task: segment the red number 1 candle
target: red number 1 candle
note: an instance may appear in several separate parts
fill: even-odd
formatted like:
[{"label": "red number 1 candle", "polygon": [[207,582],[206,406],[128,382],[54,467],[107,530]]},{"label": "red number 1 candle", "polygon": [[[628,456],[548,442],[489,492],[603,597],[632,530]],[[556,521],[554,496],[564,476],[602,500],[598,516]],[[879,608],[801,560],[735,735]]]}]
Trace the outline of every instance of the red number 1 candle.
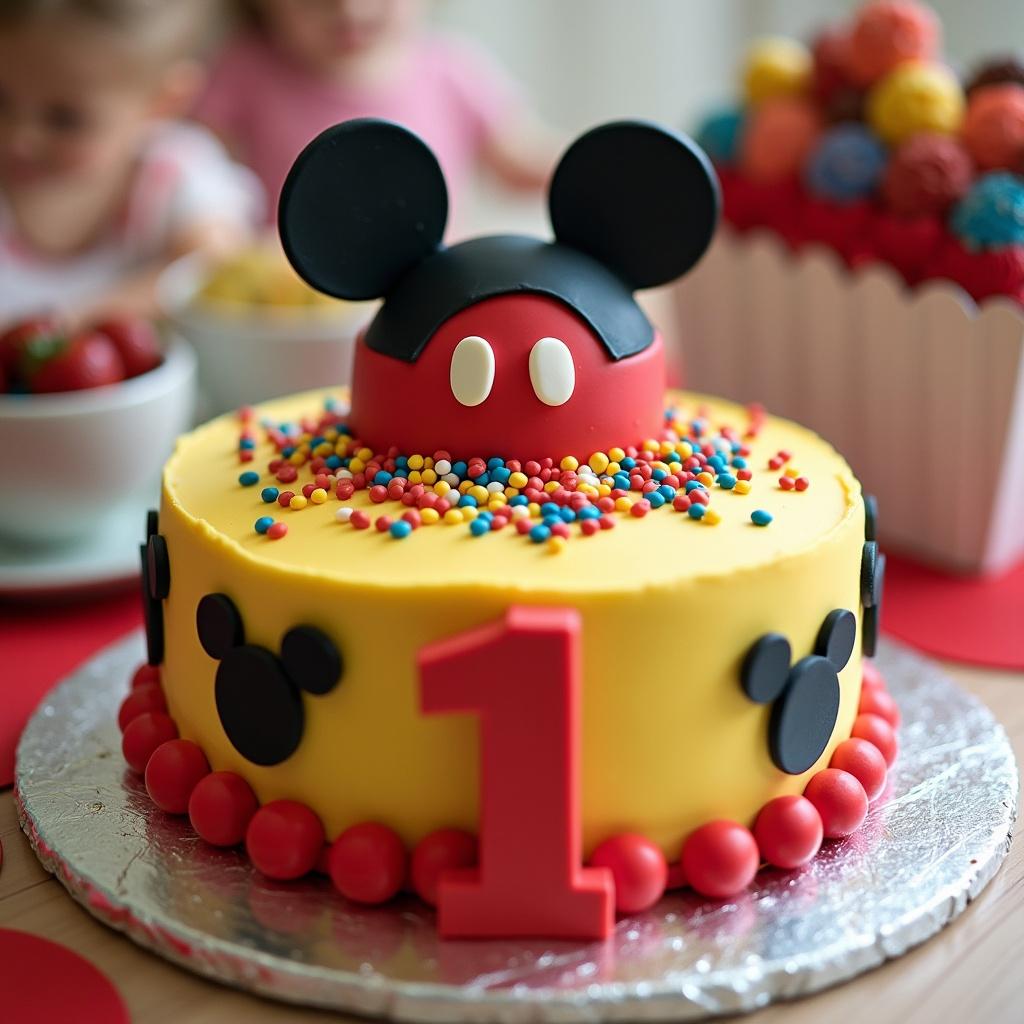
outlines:
[{"label": "red number 1 candle", "polygon": [[580,673],[580,618],[573,609],[515,606],[500,621],[430,645],[420,652],[421,696],[424,713],[476,713],[481,721],[480,867],[448,872],[441,878],[438,895],[439,932],[444,937],[528,936],[553,938],[600,939],[611,933],[614,920],[614,885],[607,868],[582,868],[579,781],[581,680]]}]

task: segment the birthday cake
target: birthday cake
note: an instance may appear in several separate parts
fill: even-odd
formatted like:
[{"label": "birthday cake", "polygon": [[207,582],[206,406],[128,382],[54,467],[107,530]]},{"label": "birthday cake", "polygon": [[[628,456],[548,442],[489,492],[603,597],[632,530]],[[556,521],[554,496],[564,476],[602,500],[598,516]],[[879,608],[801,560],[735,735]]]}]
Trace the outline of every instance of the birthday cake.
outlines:
[{"label": "birthday cake", "polygon": [[505,235],[444,246],[445,183],[432,152],[408,130],[367,119],[330,128],[299,156],[282,196],[280,227],[287,254],[306,281],[332,296],[385,300],[358,342],[351,393],[325,388],[223,416],[185,436],[165,468],[161,509],[150,517],[143,561],[148,657],[120,711],[124,754],[156,803],[215,846],[243,845],[256,869],[277,880],[325,872],[345,899],[375,905],[409,890],[435,906],[444,937],[605,937],[618,914],[646,910],[669,888],[687,885],[711,900],[737,895],[765,864],[789,870],[808,862],[824,842],[857,830],[895,757],[897,711],[869,660],[876,642],[884,561],[875,544],[875,511],[843,459],[817,435],[751,407],[664,389],[663,343],[635,302],[632,292],[678,278],[700,259],[716,227],[719,189],[707,159],[688,139],[648,124],[622,121],[588,131],[565,153],[549,188],[554,242]]}]

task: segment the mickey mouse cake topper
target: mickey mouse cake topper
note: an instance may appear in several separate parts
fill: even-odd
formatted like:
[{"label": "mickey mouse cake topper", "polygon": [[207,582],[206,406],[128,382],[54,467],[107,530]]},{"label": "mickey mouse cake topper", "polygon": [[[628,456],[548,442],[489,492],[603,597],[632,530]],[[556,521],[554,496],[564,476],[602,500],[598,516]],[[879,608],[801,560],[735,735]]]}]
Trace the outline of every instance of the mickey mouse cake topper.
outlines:
[{"label": "mickey mouse cake topper", "polygon": [[661,340],[632,296],[634,291],[666,283],[689,271],[711,241],[719,213],[719,186],[706,156],[689,139],[650,123],[626,121],[601,125],[576,139],[559,162],[548,193],[554,241],[511,235],[477,238],[448,247],[442,241],[448,213],[447,189],[437,160],[423,141],[402,126],[381,120],[361,119],[338,124],[316,137],[296,160],[281,194],[279,225],[284,248],[296,271],[316,289],[347,300],[384,299],[356,346],[351,419],[366,443],[428,454],[442,448],[456,457],[474,450],[532,459],[574,452],[583,457],[612,443],[659,433],[663,410],[664,364]]}]

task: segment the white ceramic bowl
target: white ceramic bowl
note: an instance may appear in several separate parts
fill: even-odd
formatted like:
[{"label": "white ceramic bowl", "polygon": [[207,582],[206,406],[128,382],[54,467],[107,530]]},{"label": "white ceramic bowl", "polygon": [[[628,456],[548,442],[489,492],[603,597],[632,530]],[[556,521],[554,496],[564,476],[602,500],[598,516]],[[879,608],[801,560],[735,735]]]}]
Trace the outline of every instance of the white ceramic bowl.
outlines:
[{"label": "white ceramic bowl", "polygon": [[199,359],[200,385],[204,402],[203,413],[210,416],[275,397],[326,385],[349,384],[355,337],[376,308],[374,303],[345,303],[324,307],[261,306],[219,300],[207,302],[198,297],[212,270],[207,262],[193,254],[173,263],[162,275],[157,292],[164,313],[177,330],[193,344]]},{"label": "white ceramic bowl", "polygon": [[[83,391],[32,396],[0,395],[0,535],[29,543],[51,545],[89,534],[113,511],[128,501],[138,502],[142,495],[157,500],[159,474],[178,436],[191,425],[196,393],[196,356],[186,342],[173,336],[165,347],[164,363],[152,371],[116,384]],[[138,523],[139,539],[144,533],[144,523]]]}]

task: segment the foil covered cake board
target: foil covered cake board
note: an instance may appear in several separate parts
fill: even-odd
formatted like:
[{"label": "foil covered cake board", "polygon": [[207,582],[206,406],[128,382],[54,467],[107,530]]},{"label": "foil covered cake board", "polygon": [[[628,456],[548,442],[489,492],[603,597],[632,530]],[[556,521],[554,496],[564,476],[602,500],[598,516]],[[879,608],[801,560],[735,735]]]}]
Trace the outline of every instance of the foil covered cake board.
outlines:
[{"label": "foil covered cake board", "polygon": [[115,712],[143,655],[142,635],[133,635],[94,657],[48,696],[27,727],[18,750],[16,794],[23,826],[42,862],[94,916],[162,956],[201,975],[282,1000],[407,1021],[562,1021],[685,1020],[743,1011],[825,988],[902,954],[955,919],[992,878],[1008,850],[1018,791],[1017,767],[1005,732],[986,708],[922,658],[893,644],[884,645],[877,660],[902,711],[901,752],[887,791],[873,806],[862,829],[847,840],[831,843],[800,872],[762,871],[750,891],[738,900],[714,904],[686,891],[669,895],[648,913],[619,921],[612,939],[602,943],[438,940],[433,913],[413,899],[374,910],[349,904],[323,879],[278,885],[260,877],[240,852],[213,849],[194,836],[185,819],[169,817],[153,807],[140,779],[123,764]]}]

